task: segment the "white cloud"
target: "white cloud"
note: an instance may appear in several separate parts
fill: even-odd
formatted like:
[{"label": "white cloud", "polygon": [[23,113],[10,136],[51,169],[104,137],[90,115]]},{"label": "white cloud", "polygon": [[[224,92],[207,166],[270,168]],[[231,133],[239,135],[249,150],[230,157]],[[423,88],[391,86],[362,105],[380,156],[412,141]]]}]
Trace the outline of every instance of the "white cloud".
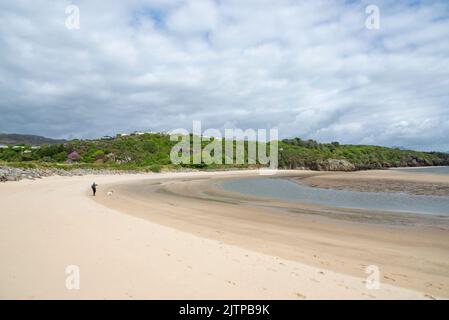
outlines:
[{"label": "white cloud", "polygon": [[167,25],[171,31],[176,33],[188,35],[188,34],[209,32],[217,26],[218,20],[218,13],[214,1],[208,0],[188,0],[168,16],[167,21]]},{"label": "white cloud", "polygon": [[340,1],[242,1],[182,0],[160,1],[75,1],[80,8],[81,30],[65,29],[65,6],[72,3],[40,0],[32,3],[25,1],[1,2],[0,9],[0,131],[32,133],[60,137],[78,136],[89,137],[143,129],[168,130],[180,127],[191,128],[191,120],[203,120],[203,127],[223,128],[229,125],[244,128],[279,127],[281,137],[299,136],[327,141],[338,140],[344,143],[369,143],[410,147],[427,150],[449,150],[449,41],[449,7],[445,1],[429,1],[424,4],[401,2],[379,1],[382,29],[375,31],[365,29],[365,4]]}]

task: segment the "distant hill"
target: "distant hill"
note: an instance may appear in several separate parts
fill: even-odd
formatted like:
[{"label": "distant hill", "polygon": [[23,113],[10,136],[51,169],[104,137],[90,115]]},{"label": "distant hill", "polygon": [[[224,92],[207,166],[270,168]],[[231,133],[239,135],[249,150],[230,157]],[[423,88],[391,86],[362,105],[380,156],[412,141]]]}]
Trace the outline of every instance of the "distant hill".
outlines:
[{"label": "distant hill", "polygon": [[65,142],[65,140],[60,140],[48,138],[41,136],[34,135],[16,134],[10,134],[0,133],[0,145],[17,145],[26,144],[30,145],[37,146],[48,144],[60,144]]}]

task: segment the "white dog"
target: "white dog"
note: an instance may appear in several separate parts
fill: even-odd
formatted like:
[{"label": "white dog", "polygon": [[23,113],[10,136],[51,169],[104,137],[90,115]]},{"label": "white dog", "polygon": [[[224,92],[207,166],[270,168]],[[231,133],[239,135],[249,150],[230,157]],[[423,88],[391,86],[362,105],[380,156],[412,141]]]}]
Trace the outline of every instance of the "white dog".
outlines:
[{"label": "white dog", "polygon": [[114,191],[112,190],[107,192],[107,196],[112,196]]}]

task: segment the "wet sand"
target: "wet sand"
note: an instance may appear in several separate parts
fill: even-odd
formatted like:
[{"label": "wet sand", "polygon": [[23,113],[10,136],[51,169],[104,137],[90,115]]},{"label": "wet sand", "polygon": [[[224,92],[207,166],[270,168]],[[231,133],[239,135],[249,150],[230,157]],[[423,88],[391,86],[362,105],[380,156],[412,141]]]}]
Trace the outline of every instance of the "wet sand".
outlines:
[{"label": "wet sand", "polygon": [[316,173],[303,177],[296,178],[298,182],[311,186],[323,188],[342,190],[373,192],[403,192],[415,195],[426,195],[449,196],[449,175],[429,173],[415,173],[411,171],[379,170],[373,170],[369,171],[364,171],[341,173],[329,173],[324,172]]}]

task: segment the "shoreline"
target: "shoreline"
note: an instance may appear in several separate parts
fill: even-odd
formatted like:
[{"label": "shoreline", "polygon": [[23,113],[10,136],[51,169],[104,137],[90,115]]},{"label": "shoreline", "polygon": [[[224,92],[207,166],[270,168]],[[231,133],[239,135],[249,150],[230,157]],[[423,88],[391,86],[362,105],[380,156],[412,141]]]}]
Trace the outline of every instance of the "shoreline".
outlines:
[{"label": "shoreline", "polygon": [[400,192],[414,195],[449,196],[449,175],[424,172],[415,173],[407,170],[397,170],[373,170],[350,172],[340,173],[342,172],[324,173],[320,173],[305,177],[291,180],[298,183],[313,187],[317,187],[326,189],[343,190],[363,192]]},{"label": "shoreline", "polygon": [[[431,295],[449,297],[449,243],[449,220],[445,217],[403,213],[379,212],[368,210],[332,208],[324,206],[286,203],[281,201],[263,200],[221,190],[215,182],[233,177],[222,177],[218,174],[207,179],[199,177],[188,179],[163,179],[151,184],[147,181],[119,185],[113,184],[106,187],[114,190],[114,197],[103,196],[96,199],[102,204],[140,218],[207,238],[258,252],[317,267],[325,267],[336,272],[359,277],[364,277],[364,267],[373,264],[379,265],[384,275],[383,282],[425,292]],[[301,176],[309,176],[311,171],[296,171]],[[284,172],[280,175],[291,176],[293,171]],[[249,178],[257,175],[247,174]]]},{"label": "shoreline", "polygon": [[439,168],[444,167],[449,168],[449,166],[445,165],[437,166],[434,165],[430,166],[419,166],[401,167],[391,167],[386,170],[393,170],[410,169],[416,169],[433,168]]},{"label": "shoreline", "polygon": [[[74,176],[97,175],[113,175],[136,174],[174,174],[181,173],[202,172],[207,173],[224,172],[260,171],[260,168],[221,168],[201,169],[188,169],[170,170],[158,172],[153,172],[143,168],[137,169],[94,168],[64,168],[39,166],[35,167],[22,167],[10,166],[6,163],[0,163],[0,182],[14,182],[24,180],[34,180],[48,177],[59,176],[69,177]],[[290,172],[301,171],[310,171],[318,174],[350,172],[351,173],[377,171],[387,171],[429,168],[434,168],[449,167],[449,166],[427,166],[411,167],[393,167],[378,169],[358,169],[351,171],[336,171],[312,170],[307,168],[299,169],[277,169],[280,171]]]},{"label": "shoreline", "polygon": [[[384,214],[397,215],[405,215],[409,217],[413,215],[424,216],[430,215],[435,216],[449,216],[449,197],[446,206],[440,206],[440,210],[431,210],[425,211],[425,206],[421,206],[419,210],[412,206],[395,208],[386,206],[377,206],[373,204],[366,206],[362,204],[356,204],[352,203],[348,200],[344,203],[327,203],[322,199],[308,199],[301,201],[301,199],[296,199],[295,196],[301,196],[301,193],[285,197],[284,194],[277,193],[269,195],[263,193],[268,192],[262,188],[260,195],[252,189],[247,187],[240,191],[233,191],[233,185],[223,183],[216,187],[221,189],[223,193],[230,193],[235,197],[239,197],[243,196],[257,200],[268,200],[274,202],[283,202],[293,204],[316,206],[328,210],[334,210],[338,209],[345,210],[362,210],[375,213],[380,215]],[[323,188],[316,184],[310,185],[301,182],[303,178],[298,178],[287,176],[283,177],[276,177],[270,179],[289,181],[292,185],[281,184],[279,187],[284,188],[291,188],[295,189],[298,184],[302,193],[304,191],[320,192],[324,192],[328,190],[336,191],[335,196],[344,196],[345,191],[353,193],[359,198],[365,196],[364,192],[374,193],[365,190],[355,189],[350,190],[343,188],[339,188],[329,187]],[[412,195],[402,192],[398,192],[397,196],[411,196],[411,199],[417,199],[426,200],[431,199],[434,201],[444,200],[448,197],[435,195]],[[376,191],[375,194],[379,196],[387,196],[396,192],[392,191]],[[255,190],[260,186],[254,185]],[[232,179],[237,181],[243,179]],[[243,178],[246,180],[252,178]]]},{"label": "shoreline", "polygon": [[[430,290],[411,290],[389,283],[382,277],[380,290],[368,290],[364,284],[365,273],[356,277],[333,271],[326,265],[315,266],[246,248],[220,240],[213,240],[203,234],[181,231],[177,228],[167,227],[155,220],[133,216],[97,203],[90,194],[89,186],[93,178],[99,185],[99,193],[106,201],[119,199],[123,196],[118,189],[111,198],[105,195],[108,185],[128,186],[143,183],[153,182],[157,186],[157,180],[172,181],[208,181],[210,173],[170,174],[63,177],[51,177],[37,181],[25,180],[9,184],[0,184],[0,199],[3,209],[0,216],[0,299],[239,299],[431,299],[446,296],[434,293]],[[68,265],[79,265],[81,274],[81,290],[68,290],[65,285],[67,276],[65,272]],[[174,203],[152,203],[162,215],[184,211]],[[212,176],[235,176],[254,173],[250,172],[213,173]],[[165,195],[157,193],[158,198],[167,199]],[[189,208],[185,198],[179,198]],[[177,220],[182,224],[190,221]]]}]

